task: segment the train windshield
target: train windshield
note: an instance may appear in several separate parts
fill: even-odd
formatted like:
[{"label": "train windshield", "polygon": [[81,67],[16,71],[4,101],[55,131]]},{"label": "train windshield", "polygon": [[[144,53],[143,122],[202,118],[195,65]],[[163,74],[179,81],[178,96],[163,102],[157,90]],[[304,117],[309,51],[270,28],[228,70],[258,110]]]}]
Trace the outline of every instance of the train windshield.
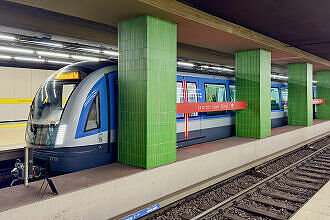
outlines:
[{"label": "train windshield", "polygon": [[70,96],[76,87],[86,74],[81,71],[77,69],[69,69],[65,68],[51,75],[47,80],[40,88],[37,93],[30,108],[30,112],[27,126],[26,137],[26,141],[32,145],[41,146],[45,145],[50,147],[54,146],[55,137],[57,132],[58,125],[60,121],[61,116],[66,104]]}]

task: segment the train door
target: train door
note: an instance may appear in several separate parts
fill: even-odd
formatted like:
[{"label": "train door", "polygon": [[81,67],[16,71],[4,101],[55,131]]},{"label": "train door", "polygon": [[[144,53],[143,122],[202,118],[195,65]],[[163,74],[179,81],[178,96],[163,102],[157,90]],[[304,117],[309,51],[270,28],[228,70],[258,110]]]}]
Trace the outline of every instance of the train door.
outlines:
[{"label": "train door", "polygon": [[[234,117],[232,117],[232,111],[214,111],[212,112],[208,112],[202,113],[202,133],[205,141],[210,141],[228,137],[234,135]],[[202,102],[224,102],[233,101],[235,98],[235,87],[233,86],[229,87],[230,80],[221,79],[207,78],[202,78],[201,80],[202,94],[201,98]]]},{"label": "train door", "polygon": [[[177,137],[178,147],[190,145],[195,143],[193,142],[201,137],[201,128],[200,113],[195,112],[193,113],[189,113],[185,119],[185,114],[177,114]],[[177,76],[177,96],[176,103],[183,103],[187,102],[190,103],[199,102],[201,94],[199,82],[199,78],[186,76]]]},{"label": "train door", "polygon": [[[313,104],[313,119],[316,119],[317,115],[317,105]],[[316,99],[317,98],[316,93],[316,86],[311,87],[313,88],[313,99]]]},{"label": "train door", "polygon": [[110,73],[106,75],[107,83],[108,113],[108,146],[109,152],[113,162],[117,161],[117,133],[118,111],[118,76],[117,72],[115,73]]}]

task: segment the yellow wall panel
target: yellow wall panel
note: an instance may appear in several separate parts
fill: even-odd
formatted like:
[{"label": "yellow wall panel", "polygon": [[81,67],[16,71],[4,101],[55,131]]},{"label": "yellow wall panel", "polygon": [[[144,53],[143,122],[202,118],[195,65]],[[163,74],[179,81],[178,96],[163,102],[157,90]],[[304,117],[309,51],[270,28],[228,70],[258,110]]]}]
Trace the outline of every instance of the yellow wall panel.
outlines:
[{"label": "yellow wall panel", "polygon": [[15,77],[14,72],[14,68],[2,67],[0,67],[0,99],[9,98],[14,98],[14,83]]},{"label": "yellow wall panel", "polygon": [[17,99],[20,98],[30,98],[31,96],[31,73],[32,75],[31,69],[16,68],[15,71],[15,86],[14,84],[15,92],[15,97],[13,97]]},{"label": "yellow wall panel", "polygon": [[4,121],[27,120],[30,105],[37,91],[41,85],[55,70],[26,69],[26,68],[0,67],[0,122]]},{"label": "yellow wall panel", "polygon": [[15,113],[14,108],[15,110],[15,104],[0,104],[0,121],[11,121],[15,120]]}]

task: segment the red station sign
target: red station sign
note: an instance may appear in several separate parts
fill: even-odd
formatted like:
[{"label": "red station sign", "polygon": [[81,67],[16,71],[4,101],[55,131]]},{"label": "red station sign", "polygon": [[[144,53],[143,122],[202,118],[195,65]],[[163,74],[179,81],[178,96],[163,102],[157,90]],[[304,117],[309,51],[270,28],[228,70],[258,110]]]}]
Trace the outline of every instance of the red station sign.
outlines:
[{"label": "red station sign", "polygon": [[313,99],[313,104],[321,104],[325,103],[325,100],[323,99]]},{"label": "red station sign", "polygon": [[177,114],[184,113],[204,112],[220,111],[231,110],[235,110],[246,109],[247,105],[246,101],[238,101],[236,102],[216,102],[196,103],[177,103]]}]

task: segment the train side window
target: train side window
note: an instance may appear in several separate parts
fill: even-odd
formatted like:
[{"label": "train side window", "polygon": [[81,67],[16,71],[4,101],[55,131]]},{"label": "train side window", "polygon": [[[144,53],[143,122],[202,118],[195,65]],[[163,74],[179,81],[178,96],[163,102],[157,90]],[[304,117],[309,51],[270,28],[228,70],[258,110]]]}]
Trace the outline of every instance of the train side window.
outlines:
[{"label": "train side window", "polygon": [[288,102],[288,88],[284,87],[281,87],[281,91],[282,103],[282,109],[286,110]]},{"label": "train side window", "polygon": [[91,105],[87,118],[84,131],[86,132],[89,131],[100,128],[100,107],[99,102],[100,104],[99,97],[99,92],[95,97]]},{"label": "train side window", "polygon": [[280,110],[280,101],[279,92],[279,88],[271,88],[271,110]]},{"label": "train side window", "polygon": [[181,82],[177,82],[177,90],[176,99],[176,103],[184,103],[183,87],[183,83]]},{"label": "train side window", "polygon": [[[187,82],[186,87],[187,85],[187,95],[188,103],[198,102],[197,95],[197,90],[196,83],[192,82]],[[184,95],[183,82],[177,82],[177,94],[176,103],[184,103]],[[198,116],[198,115],[197,111],[196,113],[189,113],[188,117],[194,117]],[[184,116],[184,114],[177,114],[177,118],[183,118]]]},{"label": "train side window", "polygon": [[236,90],[235,85],[229,85],[230,99],[231,102],[235,102],[236,100]]},{"label": "train side window", "polygon": [[[227,102],[226,87],[225,85],[221,84],[211,84],[205,83],[205,98],[206,102]],[[209,116],[212,115],[222,115],[227,114],[227,111],[217,111],[213,112],[209,112],[205,113]]]},{"label": "train side window", "polygon": [[[181,82],[177,82],[177,90],[176,99],[176,103],[184,103],[183,88],[183,83]],[[184,116],[184,115],[182,112],[181,114],[177,114],[177,118],[183,118]]]},{"label": "train side window", "polygon": [[[187,93],[188,103],[196,103],[198,102],[197,95],[197,87],[195,82],[187,82]],[[189,117],[196,117],[198,116],[198,112],[194,112],[196,113],[189,113]]]}]

